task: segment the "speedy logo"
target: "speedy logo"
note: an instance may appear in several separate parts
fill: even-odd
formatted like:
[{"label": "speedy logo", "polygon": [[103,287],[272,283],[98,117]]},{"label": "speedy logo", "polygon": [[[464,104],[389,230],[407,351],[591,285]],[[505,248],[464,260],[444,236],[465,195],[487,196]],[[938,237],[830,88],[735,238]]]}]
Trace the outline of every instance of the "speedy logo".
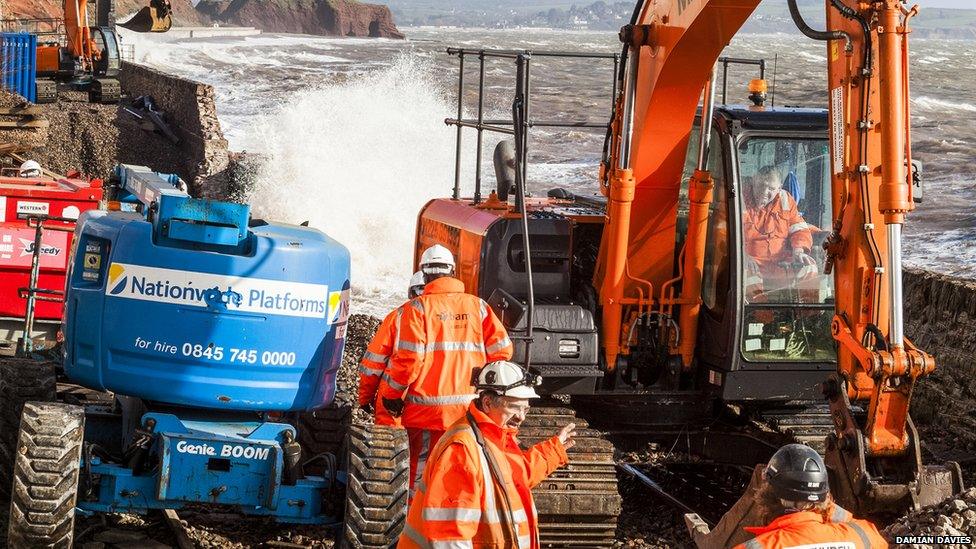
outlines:
[{"label": "speedy logo", "polygon": [[328,311],[329,293],[327,285],[279,281],[265,279],[236,277],[118,263],[111,263],[106,290],[107,295],[123,298],[191,306],[221,311],[225,310],[315,318],[325,318]]},{"label": "speedy logo", "polygon": [[[21,257],[31,255],[34,253],[35,243],[33,240],[18,238],[21,243]],[[42,243],[40,250],[40,255],[55,256],[59,255],[63,251],[59,247]]]}]

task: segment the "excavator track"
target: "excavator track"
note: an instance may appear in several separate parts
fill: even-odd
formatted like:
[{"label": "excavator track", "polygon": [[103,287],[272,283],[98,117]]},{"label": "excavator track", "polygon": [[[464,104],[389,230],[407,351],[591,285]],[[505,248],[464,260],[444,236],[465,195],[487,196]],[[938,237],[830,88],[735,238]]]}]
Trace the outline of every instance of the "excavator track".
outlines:
[{"label": "excavator track", "polygon": [[758,413],[753,422],[760,426],[764,426],[772,429],[786,439],[783,443],[794,442],[808,445],[822,455],[826,452],[825,442],[827,435],[835,431],[828,403],[801,403],[777,408],[763,410]]},{"label": "excavator track", "polygon": [[613,445],[597,430],[589,428],[586,421],[576,417],[574,410],[559,402],[547,402],[533,407],[519,430],[519,440],[527,447],[553,436],[561,427],[569,423],[577,423],[576,445],[569,450],[570,464],[558,470],[534,489],[533,493],[540,520],[540,540],[543,547],[610,547],[614,540],[618,516],[621,511],[621,498],[618,492]]}]

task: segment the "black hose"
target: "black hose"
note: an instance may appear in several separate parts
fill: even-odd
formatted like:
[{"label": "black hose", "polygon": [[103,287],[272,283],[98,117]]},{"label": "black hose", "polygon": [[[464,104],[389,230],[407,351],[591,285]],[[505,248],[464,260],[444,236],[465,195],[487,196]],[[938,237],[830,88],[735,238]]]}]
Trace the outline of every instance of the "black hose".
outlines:
[{"label": "black hose", "polygon": [[825,41],[841,39],[845,40],[846,48],[850,50],[851,44],[851,39],[850,35],[843,31],[818,31],[807,25],[799,11],[795,0],[788,0],[788,4],[791,16],[798,29],[806,36],[815,40]]},{"label": "black hose", "polygon": [[842,16],[857,22],[861,28],[865,40],[864,51],[864,57],[862,70],[864,75],[868,75],[872,74],[873,68],[873,62],[872,41],[870,27],[867,21],[857,11],[841,2],[841,0],[831,0],[831,5],[840,12]]}]

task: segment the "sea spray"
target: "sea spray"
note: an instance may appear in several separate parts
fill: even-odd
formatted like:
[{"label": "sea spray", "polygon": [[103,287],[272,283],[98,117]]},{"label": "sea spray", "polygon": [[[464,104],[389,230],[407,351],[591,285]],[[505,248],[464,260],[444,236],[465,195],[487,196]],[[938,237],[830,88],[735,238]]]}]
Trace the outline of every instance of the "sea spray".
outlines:
[{"label": "sea spray", "polygon": [[339,82],[294,94],[279,111],[255,121],[245,138],[248,150],[260,151],[267,161],[259,168],[258,182],[250,198],[256,216],[298,224],[305,221],[346,245],[351,250],[353,297],[357,312],[382,314],[403,300],[412,264],[417,214],[428,199],[449,194],[453,182],[454,134],[442,121],[451,111],[445,95],[440,90],[433,66],[418,55],[403,54],[388,67],[359,75],[351,75]]}]

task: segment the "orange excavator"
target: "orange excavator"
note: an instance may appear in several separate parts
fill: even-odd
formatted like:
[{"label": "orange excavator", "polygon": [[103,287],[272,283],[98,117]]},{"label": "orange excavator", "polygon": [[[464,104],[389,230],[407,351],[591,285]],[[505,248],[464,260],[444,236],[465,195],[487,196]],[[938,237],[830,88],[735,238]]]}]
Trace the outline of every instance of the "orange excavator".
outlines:
[{"label": "orange excavator", "polygon": [[[922,465],[919,437],[908,414],[914,385],[935,368],[935,360],[904,336],[900,231],[921,190],[911,156],[908,90],[908,24],[917,11],[898,0],[826,0],[826,32],[811,29],[793,0],[787,0],[793,20],[807,37],[826,43],[829,109],[767,107],[765,80],[752,80],[748,106],[716,104],[716,65],[724,48],[759,4],[759,0],[641,0],[620,35],[624,50],[614,60],[613,104],[596,197],[555,188],[542,198],[526,195],[527,130],[556,124],[530,118],[528,67],[542,52],[452,49],[463,61],[477,57],[483,76],[486,57],[513,59],[517,68],[513,121],[484,119],[480,98],[478,118],[464,118],[460,97],[457,117],[446,121],[458,127],[459,145],[454,197],[430,201],[419,214],[415,259],[431,243],[447,245],[455,254],[465,288],[489,301],[517,342],[515,357],[544,377],[543,393],[562,398],[543,405],[534,421],[575,413],[614,432],[677,441],[683,449],[713,460],[749,466],[764,462],[782,442],[803,441],[826,455],[834,498],[858,515],[900,511],[933,503],[963,489],[958,464]],[[604,545],[616,504],[595,464],[611,459],[592,432],[593,442],[577,446],[570,471],[537,489],[544,540]],[[495,150],[497,188],[485,201],[480,195],[480,161],[474,197],[462,198],[459,193],[460,133],[467,126],[481,132],[514,134],[514,141]]]},{"label": "orange excavator", "polygon": [[[102,0],[96,3],[96,24],[90,26],[88,0],[64,0],[64,21],[57,21],[51,32],[37,32],[40,38],[37,50],[37,103],[49,103],[57,99],[57,82],[67,82],[74,88],[88,91],[90,102],[109,103],[118,103],[120,95],[118,76],[121,66],[120,44],[115,29],[114,0]],[[138,32],[166,32],[172,25],[170,0],[151,0],[151,4],[144,7],[129,20],[119,26]]]}]

